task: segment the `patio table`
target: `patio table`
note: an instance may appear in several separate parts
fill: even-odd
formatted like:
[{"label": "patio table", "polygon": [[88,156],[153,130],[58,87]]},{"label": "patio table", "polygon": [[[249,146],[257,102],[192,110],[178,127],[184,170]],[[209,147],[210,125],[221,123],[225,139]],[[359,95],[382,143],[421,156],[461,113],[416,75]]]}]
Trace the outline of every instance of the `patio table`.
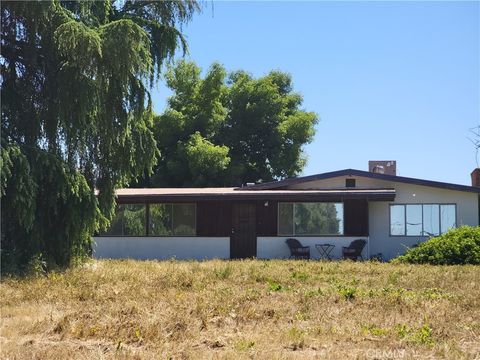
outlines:
[{"label": "patio table", "polygon": [[330,258],[330,253],[331,253],[335,246],[336,245],[328,244],[315,244],[315,246],[318,251],[320,255],[319,259],[323,259],[332,260],[331,256]]}]

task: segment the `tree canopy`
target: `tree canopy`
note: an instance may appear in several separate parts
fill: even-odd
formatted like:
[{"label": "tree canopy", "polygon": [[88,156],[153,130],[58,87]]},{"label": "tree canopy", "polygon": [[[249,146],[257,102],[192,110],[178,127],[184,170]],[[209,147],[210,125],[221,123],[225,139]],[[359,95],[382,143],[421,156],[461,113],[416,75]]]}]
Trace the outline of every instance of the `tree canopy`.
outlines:
[{"label": "tree canopy", "polygon": [[[200,8],[194,0],[180,1],[76,1],[6,2],[2,4],[1,75],[2,116],[1,133],[1,228],[2,266],[27,263],[33,258],[42,258],[50,264],[68,265],[74,257],[84,255],[89,248],[91,234],[100,227],[106,226],[114,211],[114,189],[128,184],[141,175],[152,171],[158,152],[153,131],[153,115],[149,89],[157,78],[165,59],[171,58],[179,47],[186,52],[186,42],[179,29]],[[186,145],[185,156],[199,157]],[[197,144],[197,139],[192,135],[191,144]],[[98,188],[98,198],[93,192]]]},{"label": "tree canopy", "polygon": [[150,186],[198,186],[239,185],[246,182],[263,182],[297,175],[303,169],[306,160],[302,150],[303,146],[311,141],[315,131],[314,127],[318,120],[315,113],[301,110],[302,99],[301,95],[293,91],[291,75],[278,71],[273,71],[263,77],[255,78],[246,72],[238,71],[228,74],[222,65],[217,63],[213,64],[202,79],[200,69],[195,63],[182,60],[168,70],[166,74],[167,85],[174,93],[169,99],[167,109],[154,120],[154,132],[160,155],[159,161],[149,182]]}]

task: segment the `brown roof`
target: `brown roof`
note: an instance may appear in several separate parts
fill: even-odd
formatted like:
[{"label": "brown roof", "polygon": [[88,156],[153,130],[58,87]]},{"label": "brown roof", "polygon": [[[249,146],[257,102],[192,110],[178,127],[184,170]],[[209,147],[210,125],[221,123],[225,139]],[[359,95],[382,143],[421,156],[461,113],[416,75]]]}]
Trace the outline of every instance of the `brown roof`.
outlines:
[{"label": "brown roof", "polygon": [[181,202],[203,200],[256,200],[317,201],[325,200],[332,201],[340,201],[344,199],[360,198],[364,199],[389,201],[394,199],[395,195],[395,190],[390,188],[374,189],[335,189],[313,190],[260,190],[254,191],[231,187],[225,188],[140,188],[118,189],[116,193],[119,203],[126,202],[144,202],[177,201]]},{"label": "brown roof", "polygon": [[393,175],[383,174],[353,169],[346,169],[342,170],[325,173],[294,178],[288,178],[283,180],[257,184],[244,187],[249,190],[254,191],[269,189],[279,189],[293,185],[306,182],[333,178],[343,176],[357,176],[370,178],[389,181],[390,182],[397,182],[432,187],[447,189],[452,190],[469,192],[480,193],[480,187],[469,186],[428,180],[405,177]]}]

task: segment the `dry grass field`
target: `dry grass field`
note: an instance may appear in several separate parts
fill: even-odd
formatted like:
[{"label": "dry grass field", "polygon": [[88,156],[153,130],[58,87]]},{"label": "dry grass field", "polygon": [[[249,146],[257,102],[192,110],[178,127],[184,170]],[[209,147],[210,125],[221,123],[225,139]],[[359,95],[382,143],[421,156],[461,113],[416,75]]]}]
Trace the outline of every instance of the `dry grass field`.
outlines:
[{"label": "dry grass field", "polygon": [[236,261],[180,262],[93,261],[85,266],[58,273],[24,279],[4,278],[0,286],[1,324],[1,359],[98,359],[127,358],[131,359],[236,358],[292,359],[298,358],[358,359],[480,359],[480,268],[472,266],[419,266],[370,263],[248,260]]}]

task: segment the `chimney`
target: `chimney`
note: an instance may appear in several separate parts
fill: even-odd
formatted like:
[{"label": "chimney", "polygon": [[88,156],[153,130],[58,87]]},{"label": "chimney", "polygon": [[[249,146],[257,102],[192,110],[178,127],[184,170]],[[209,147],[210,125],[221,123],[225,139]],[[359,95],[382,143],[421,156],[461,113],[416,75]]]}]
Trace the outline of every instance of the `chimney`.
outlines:
[{"label": "chimney", "polygon": [[391,175],[395,176],[396,174],[396,162],[395,160],[392,160],[388,161],[369,161],[369,172]]},{"label": "chimney", "polygon": [[480,187],[480,168],[477,168],[472,171],[471,176],[472,186],[475,187]]}]

